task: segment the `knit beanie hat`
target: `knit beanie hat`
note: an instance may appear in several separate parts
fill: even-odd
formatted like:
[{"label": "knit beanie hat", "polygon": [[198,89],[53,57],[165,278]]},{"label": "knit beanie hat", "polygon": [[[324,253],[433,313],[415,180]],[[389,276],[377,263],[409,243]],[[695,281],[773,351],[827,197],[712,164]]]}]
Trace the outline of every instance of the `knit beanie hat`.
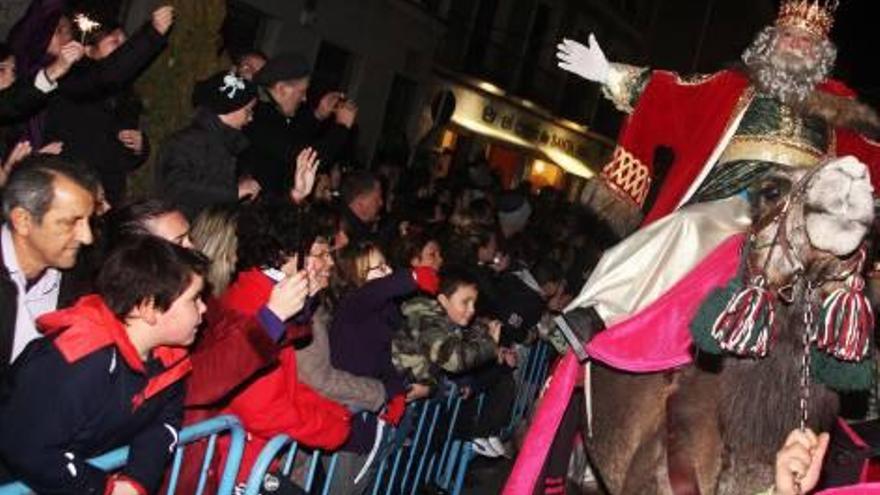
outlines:
[{"label": "knit beanie hat", "polygon": [[254,84],[229,72],[223,71],[195,84],[192,101],[195,106],[204,108],[217,115],[222,115],[234,112],[244,107],[256,98],[256,88]]}]

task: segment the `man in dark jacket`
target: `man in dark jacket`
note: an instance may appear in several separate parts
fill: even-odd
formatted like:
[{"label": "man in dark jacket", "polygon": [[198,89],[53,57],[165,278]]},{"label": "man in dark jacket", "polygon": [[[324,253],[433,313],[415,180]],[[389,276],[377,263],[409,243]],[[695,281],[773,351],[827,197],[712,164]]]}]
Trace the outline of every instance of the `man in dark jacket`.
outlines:
[{"label": "man in dark jacket", "polygon": [[380,215],[384,204],[381,181],[375,175],[368,171],[362,170],[356,170],[347,174],[343,179],[341,187],[341,215],[344,225],[344,230],[350,243],[357,244],[364,241],[376,242],[383,246],[393,233],[380,231]]},{"label": "man in dark jacket", "polygon": [[[259,102],[254,112],[254,121],[246,130],[251,145],[242,156],[242,173],[249,174],[260,183],[262,190],[267,194],[278,197],[287,197],[293,185],[293,172],[297,155],[306,147],[313,147],[322,163],[330,165],[335,161],[349,137],[358,110],[352,102],[344,100],[342,93],[331,92],[323,96],[314,112],[309,108],[300,109],[308,91],[310,68],[304,57],[294,53],[284,53],[271,58],[255,76],[254,81],[266,90],[266,100]],[[334,122],[327,122],[333,116]]]},{"label": "man in dark jacket", "polygon": [[173,19],[173,10],[169,7],[161,7],[154,12],[151,20],[129,39],[121,28],[113,20],[103,20],[99,28],[83,35],[86,45],[86,59],[75,67],[61,83],[59,89],[60,97],[53,100],[47,108],[44,135],[47,141],[61,141],[64,145],[62,156],[71,160],[86,163],[97,171],[110,205],[118,205],[124,199],[128,174],[143,164],[149,154],[149,144],[145,134],[140,129],[140,117],[142,105],[130,86],[134,79],[165,47]]},{"label": "man in dark jacket", "polygon": [[0,229],[0,253],[2,260],[0,267],[0,376],[2,376],[10,362],[23,350],[26,344],[38,336],[33,322],[39,315],[69,305],[84,289],[62,271],[74,267],[80,247],[93,243],[89,220],[95,208],[96,179],[78,168],[57,158],[44,155],[33,155],[17,166],[13,171],[3,195],[3,211],[7,221]]},{"label": "man in dark jacket", "polygon": [[198,108],[191,124],[169,137],[159,153],[155,194],[176,204],[191,220],[203,209],[210,206],[231,203],[247,197],[257,197],[261,188],[253,179],[245,178],[238,181],[236,173],[238,156],[247,146],[248,141],[242,130],[251,120],[256,99],[256,92],[253,84],[230,73],[221,72],[196,85],[193,101]]}]

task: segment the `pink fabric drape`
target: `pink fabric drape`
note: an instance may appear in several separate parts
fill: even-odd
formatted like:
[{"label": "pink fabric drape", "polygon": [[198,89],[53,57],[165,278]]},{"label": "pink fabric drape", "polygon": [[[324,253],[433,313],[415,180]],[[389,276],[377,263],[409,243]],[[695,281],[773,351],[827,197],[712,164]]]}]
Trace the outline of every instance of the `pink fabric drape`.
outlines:
[{"label": "pink fabric drape", "polygon": [[[691,362],[691,339],[689,326],[706,296],[713,290],[725,286],[736,274],[745,235],[739,234],[729,237],[667,292],[643,310],[599,333],[586,347],[591,358],[616,368],[633,372],[655,372],[685,365]],[[522,447],[503,491],[503,495],[530,495],[534,490],[553,440],[577,381],[580,366],[572,353],[567,352],[552,375],[548,389],[540,401]]]}]

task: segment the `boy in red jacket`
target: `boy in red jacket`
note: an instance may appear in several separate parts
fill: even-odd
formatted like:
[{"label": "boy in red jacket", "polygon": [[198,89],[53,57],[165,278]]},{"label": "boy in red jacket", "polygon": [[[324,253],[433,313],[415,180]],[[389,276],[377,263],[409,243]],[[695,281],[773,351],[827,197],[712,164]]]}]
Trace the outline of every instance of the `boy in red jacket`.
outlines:
[{"label": "boy in red jacket", "polygon": [[[191,369],[186,347],[193,342],[205,308],[201,298],[206,260],[197,253],[154,237],[137,237],[123,243],[106,260],[97,279],[97,294],[82,297],[73,307],[44,315],[37,324],[45,336],[29,344],[12,368],[0,392],[0,473],[5,466],[13,478],[20,479],[40,494],[82,494],[143,495],[156,491],[167,463],[175,449],[182,416],[184,386],[181,380]],[[86,463],[88,458],[123,445],[131,445],[127,466],[112,476]]]}]

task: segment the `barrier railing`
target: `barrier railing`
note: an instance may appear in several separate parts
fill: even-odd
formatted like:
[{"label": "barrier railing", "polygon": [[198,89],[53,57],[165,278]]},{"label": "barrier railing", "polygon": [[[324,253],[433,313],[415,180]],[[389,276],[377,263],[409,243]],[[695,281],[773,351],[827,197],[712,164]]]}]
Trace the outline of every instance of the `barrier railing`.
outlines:
[{"label": "barrier railing", "polygon": [[313,492],[319,465],[321,461],[322,453],[317,450],[307,452],[300,448],[299,444],[286,434],[279,434],[274,437],[265,445],[251,469],[244,491],[244,495],[258,495],[263,486],[266,475],[277,461],[286,447],[288,452],[284,455],[283,463],[278,471],[280,475],[290,478],[298,454],[303,454],[309,457],[307,472],[301,486],[306,493],[321,493],[321,495],[328,495],[336,463],[338,459],[338,454],[330,454],[323,485],[320,491]]},{"label": "barrier railing", "polygon": [[[232,495],[245,443],[245,433],[238,419],[230,415],[223,415],[183,428],[180,433],[179,440],[169,474],[169,480],[166,493],[170,495],[175,492],[186,446],[194,442],[207,438],[208,444],[202,462],[196,495],[202,495],[206,486],[210,463],[214,453],[217,437],[222,434],[230,434],[230,448],[219,482],[217,495]],[[91,465],[108,472],[118,470],[125,466],[128,458],[129,447],[122,447],[88,460]],[[33,493],[24,483],[15,482],[0,486],[0,495],[28,495]]]},{"label": "barrier railing", "polygon": [[[374,475],[367,493],[374,495],[407,494],[416,495],[428,482],[453,495],[461,493],[468,467],[475,454],[472,441],[455,436],[463,400],[454,384],[440,397],[409,404],[399,427],[385,429],[374,467]],[[184,428],[170,468],[166,495],[174,494],[185,455],[186,446],[197,441],[207,439],[205,454],[202,459],[196,495],[204,494],[218,435],[230,434],[230,448],[219,482],[217,495],[232,495],[245,443],[245,431],[235,416],[223,415]],[[308,494],[328,495],[339,454],[323,454],[319,451],[307,451],[286,434],[279,434],[271,439],[261,451],[250,472],[244,490],[244,495],[259,495],[267,473],[279,466],[278,473],[290,479],[298,453],[308,458],[305,475],[297,481]],[[525,362],[516,373],[517,391],[509,422],[502,434],[506,439],[528,413],[547,375],[550,347],[543,341],[529,349]],[[122,468],[127,460],[129,447],[123,447],[91,459],[89,463],[109,473]],[[26,495],[32,493],[23,483],[18,482],[0,486],[0,495]],[[480,395],[478,399],[477,415],[481,414],[486,395]]]}]

